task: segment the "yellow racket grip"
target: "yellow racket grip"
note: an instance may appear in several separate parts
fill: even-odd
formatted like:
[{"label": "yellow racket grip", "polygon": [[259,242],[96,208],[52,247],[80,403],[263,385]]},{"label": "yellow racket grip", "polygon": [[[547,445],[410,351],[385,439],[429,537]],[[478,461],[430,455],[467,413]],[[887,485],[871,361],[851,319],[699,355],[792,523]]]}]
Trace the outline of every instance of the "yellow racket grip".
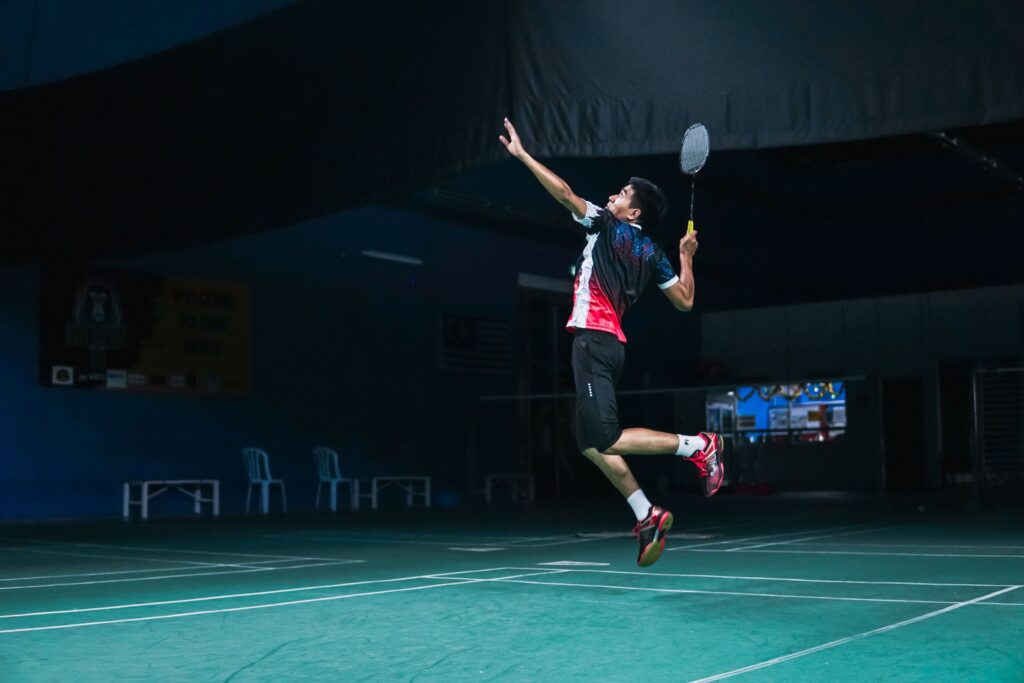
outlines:
[{"label": "yellow racket grip", "polygon": [[687,235],[692,234],[694,231],[694,224],[693,220],[689,220],[688,222],[687,229]]}]

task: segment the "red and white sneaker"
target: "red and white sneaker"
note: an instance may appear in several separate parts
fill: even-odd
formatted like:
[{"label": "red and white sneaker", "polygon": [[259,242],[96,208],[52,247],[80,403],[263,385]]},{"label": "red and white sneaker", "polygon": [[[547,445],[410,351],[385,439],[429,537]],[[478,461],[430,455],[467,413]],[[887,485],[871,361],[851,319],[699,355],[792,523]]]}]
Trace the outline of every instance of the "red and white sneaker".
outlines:
[{"label": "red and white sneaker", "polygon": [[724,464],[722,458],[724,450],[724,445],[720,435],[715,433],[700,432],[699,436],[703,437],[707,443],[706,447],[688,459],[698,468],[702,490],[706,497],[713,496],[720,488],[724,479]]},{"label": "red and white sneaker", "polygon": [[658,560],[665,546],[665,534],[671,528],[673,521],[672,513],[657,506],[651,506],[646,518],[637,522],[632,532],[639,540],[639,552],[637,562],[639,566],[644,567],[651,565]]}]

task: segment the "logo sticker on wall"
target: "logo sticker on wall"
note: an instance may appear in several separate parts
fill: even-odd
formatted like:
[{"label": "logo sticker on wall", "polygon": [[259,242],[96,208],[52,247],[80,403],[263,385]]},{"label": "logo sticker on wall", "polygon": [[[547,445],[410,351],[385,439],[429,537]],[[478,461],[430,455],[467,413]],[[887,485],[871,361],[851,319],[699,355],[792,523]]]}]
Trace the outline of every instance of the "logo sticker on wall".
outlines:
[{"label": "logo sticker on wall", "polygon": [[70,366],[52,366],[51,381],[53,385],[74,385],[74,368]]}]

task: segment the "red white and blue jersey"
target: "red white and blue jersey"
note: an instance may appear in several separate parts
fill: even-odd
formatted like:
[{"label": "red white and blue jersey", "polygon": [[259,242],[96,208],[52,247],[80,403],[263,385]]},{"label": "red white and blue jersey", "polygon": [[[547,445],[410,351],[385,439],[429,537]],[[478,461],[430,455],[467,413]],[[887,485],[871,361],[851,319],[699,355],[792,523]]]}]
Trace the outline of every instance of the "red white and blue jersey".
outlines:
[{"label": "red white and blue jersey", "polygon": [[626,338],[621,327],[621,321],[626,311],[637,300],[652,278],[661,290],[673,286],[678,280],[673,267],[660,247],[642,235],[640,225],[621,222],[606,209],[600,208],[587,201],[585,215],[581,218],[573,217],[586,230],[586,245],[577,263],[572,313],[566,325],[567,329],[581,328],[610,332],[625,344]]}]

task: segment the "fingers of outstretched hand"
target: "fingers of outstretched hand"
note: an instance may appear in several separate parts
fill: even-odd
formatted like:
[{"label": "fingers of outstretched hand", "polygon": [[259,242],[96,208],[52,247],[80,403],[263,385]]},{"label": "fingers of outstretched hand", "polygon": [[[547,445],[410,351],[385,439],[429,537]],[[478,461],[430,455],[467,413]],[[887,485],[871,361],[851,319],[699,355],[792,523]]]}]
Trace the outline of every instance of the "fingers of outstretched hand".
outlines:
[{"label": "fingers of outstretched hand", "polygon": [[503,135],[499,136],[499,139],[509,153],[514,156],[518,156],[521,149],[521,145],[518,136],[514,127],[506,116],[503,120],[503,124],[507,132],[508,136]]}]

